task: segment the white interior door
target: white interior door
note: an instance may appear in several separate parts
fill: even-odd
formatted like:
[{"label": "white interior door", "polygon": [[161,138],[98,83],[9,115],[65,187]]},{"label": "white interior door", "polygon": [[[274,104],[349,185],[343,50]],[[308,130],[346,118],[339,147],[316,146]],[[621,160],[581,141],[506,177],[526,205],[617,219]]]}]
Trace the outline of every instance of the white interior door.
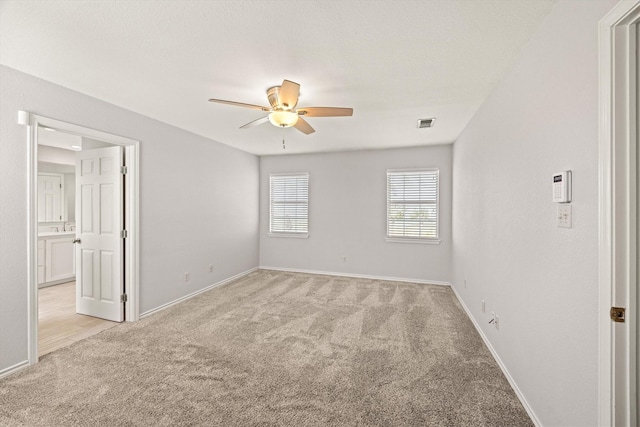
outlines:
[{"label": "white interior door", "polygon": [[[640,32],[638,29],[640,24],[635,24],[636,32],[636,295],[634,311],[636,319],[636,346],[635,351],[636,369],[636,383],[635,426],[640,425],[640,316],[638,312],[640,309],[640,209],[640,112]],[[631,357],[635,356],[632,353]]]},{"label": "white interior door", "polygon": [[38,174],[38,222],[57,222],[63,220],[62,215],[62,176],[53,174]]},{"label": "white interior door", "polygon": [[77,313],[120,322],[124,321],[124,305],[120,298],[123,293],[123,239],[120,234],[123,229],[123,176],[121,172],[123,161],[122,147],[115,146],[77,152],[76,163],[76,236],[79,241],[76,252],[76,309]]}]

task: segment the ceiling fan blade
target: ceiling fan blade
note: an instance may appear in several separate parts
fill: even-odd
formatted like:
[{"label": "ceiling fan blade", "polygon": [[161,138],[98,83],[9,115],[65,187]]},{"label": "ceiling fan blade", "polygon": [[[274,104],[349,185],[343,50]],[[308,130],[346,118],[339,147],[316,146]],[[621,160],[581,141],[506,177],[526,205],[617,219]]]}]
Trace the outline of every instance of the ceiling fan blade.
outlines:
[{"label": "ceiling fan blade", "polygon": [[353,108],[325,107],[305,107],[297,110],[299,115],[305,115],[311,117],[329,117],[352,116],[353,114]]},{"label": "ceiling fan blade", "polygon": [[211,98],[213,99],[209,99],[209,102],[221,103],[224,104],[242,107],[254,109],[264,111],[271,111],[271,109],[270,108],[257,105],[237,102]]},{"label": "ceiling fan blade", "polygon": [[299,84],[285,79],[283,82],[279,91],[279,98],[282,106],[286,109],[293,109],[297,104],[299,96],[300,85]]},{"label": "ceiling fan blade", "polygon": [[252,127],[265,123],[269,121],[269,116],[265,116],[265,117],[260,118],[250,122],[240,127],[240,129],[245,129],[251,127]]},{"label": "ceiling fan blade", "polygon": [[308,122],[307,122],[301,117],[299,117],[297,122],[296,123],[293,127],[302,132],[308,135],[316,131],[310,126]]}]

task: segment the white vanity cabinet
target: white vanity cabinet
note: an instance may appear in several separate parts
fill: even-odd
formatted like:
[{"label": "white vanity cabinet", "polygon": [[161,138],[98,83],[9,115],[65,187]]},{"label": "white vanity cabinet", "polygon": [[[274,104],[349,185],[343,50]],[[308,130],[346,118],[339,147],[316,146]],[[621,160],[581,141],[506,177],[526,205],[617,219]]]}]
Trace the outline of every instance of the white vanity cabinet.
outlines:
[{"label": "white vanity cabinet", "polygon": [[71,233],[67,234],[58,233],[58,235],[51,233],[53,235],[41,236],[38,241],[38,284],[46,286],[75,279],[75,247],[73,243],[75,235]]}]

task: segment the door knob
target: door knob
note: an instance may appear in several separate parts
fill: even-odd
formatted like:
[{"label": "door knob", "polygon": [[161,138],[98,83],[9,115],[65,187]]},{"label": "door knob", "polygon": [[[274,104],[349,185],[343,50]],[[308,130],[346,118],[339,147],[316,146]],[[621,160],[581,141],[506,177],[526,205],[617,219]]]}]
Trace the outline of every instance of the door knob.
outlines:
[{"label": "door knob", "polygon": [[79,238],[77,238],[73,240],[73,241],[74,244],[79,243],[77,244],[81,243],[81,239]]}]

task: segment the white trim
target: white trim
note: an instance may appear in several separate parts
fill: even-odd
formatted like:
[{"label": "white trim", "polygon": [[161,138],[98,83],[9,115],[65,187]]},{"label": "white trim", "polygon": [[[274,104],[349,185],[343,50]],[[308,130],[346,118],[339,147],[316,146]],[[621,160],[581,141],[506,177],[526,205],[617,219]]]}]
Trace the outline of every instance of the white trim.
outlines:
[{"label": "white trim", "polygon": [[73,278],[68,278],[56,280],[54,281],[46,282],[38,284],[38,289],[41,289],[62,284],[65,283],[71,282],[75,280],[75,277],[71,277]]},{"label": "white trim", "polygon": [[526,399],[524,395],[511,375],[506,366],[502,361],[486,335],[466,305],[454,286],[450,286],[459,302],[487,347],[491,353],[494,359],[502,371],[526,411],[534,424],[539,427],[543,425],[542,424],[539,419]]},{"label": "white trim", "polygon": [[[310,176],[309,172],[301,172],[297,173],[275,173],[269,174],[269,228],[268,237],[283,237],[304,238],[308,238],[309,234],[309,227],[310,223],[309,218],[310,184],[309,185]],[[279,230],[275,231],[272,231],[273,227],[273,179],[276,178],[293,178],[291,179],[306,178],[306,183],[307,194],[306,203],[306,229],[304,232],[300,231],[295,231],[291,232]],[[291,202],[282,202],[286,204]]]},{"label": "white trim", "polygon": [[157,313],[177,304],[194,297],[202,293],[209,291],[213,289],[227,284],[231,282],[247,275],[258,270],[258,266],[253,268],[245,271],[210,285],[206,287],[174,300],[152,309],[145,312],[140,315],[141,319]]},{"label": "white trim", "polygon": [[620,118],[621,112],[616,112],[615,99],[628,93],[630,83],[614,78],[616,46],[621,42],[614,38],[614,30],[628,24],[623,21],[633,13],[640,11],[640,0],[621,0],[599,23],[598,33],[599,69],[599,230],[599,299],[598,316],[599,342],[598,403],[598,426],[624,425],[624,421],[615,419],[616,396],[614,390],[615,371],[614,366],[614,344],[613,325],[608,315],[610,307],[614,305],[615,253],[616,249],[614,216],[615,200],[623,195],[614,189],[614,176],[616,176],[615,155],[621,144],[616,142],[615,127]]},{"label": "white trim", "polygon": [[139,275],[140,245],[139,228],[139,214],[140,210],[139,205],[140,194],[139,165],[139,144],[135,143],[134,145],[125,147],[125,162],[127,166],[127,173],[125,176],[125,188],[134,190],[125,195],[126,199],[126,204],[129,208],[129,214],[126,218],[126,224],[128,236],[126,240],[127,244],[126,249],[132,256],[125,256],[125,271],[129,273],[127,279],[129,283],[134,283],[134,286],[127,288],[127,302],[125,306],[125,317],[127,322],[135,322],[140,319],[139,286],[140,282]]},{"label": "white trim", "polygon": [[307,172],[289,172],[275,173],[271,173],[270,172],[269,177],[273,176],[276,177],[298,176],[306,176],[308,179],[310,174],[307,170]]},{"label": "white trim", "polygon": [[283,233],[279,232],[281,233],[267,233],[268,238],[269,237],[282,238],[295,238],[304,239],[309,238],[309,233]]},{"label": "white trim", "polygon": [[28,281],[28,361],[30,365],[34,364],[38,362],[38,306],[37,245],[38,237],[37,214],[37,146],[36,127],[31,125],[32,117],[30,113],[22,111],[18,111],[19,123],[27,119],[27,142],[28,140],[27,179],[28,192],[27,199],[27,243],[28,265],[27,277]]},{"label": "white trim", "polygon": [[0,370],[0,379],[13,374],[29,366],[29,360],[25,360],[16,364]]},{"label": "white trim", "polygon": [[419,238],[397,237],[386,237],[386,242],[397,243],[426,244],[438,245],[442,242],[440,239],[426,238]]},{"label": "white trim", "polygon": [[127,201],[125,211],[125,220],[127,225],[128,237],[125,241],[126,261],[125,291],[129,297],[125,307],[125,315],[128,321],[136,322],[139,318],[139,205],[138,201],[139,193],[139,141],[124,137],[34,114],[24,111],[18,111],[19,125],[27,119],[28,151],[27,179],[28,191],[28,221],[27,228],[28,272],[28,356],[30,365],[38,362],[38,307],[37,294],[38,290],[37,281],[37,241],[38,237],[37,226],[37,138],[38,126],[44,126],[70,133],[89,137],[124,147],[128,170],[125,180],[127,191]]},{"label": "white trim", "polygon": [[401,175],[405,173],[422,172],[438,172],[439,174],[439,168],[408,168],[406,169],[387,169],[386,172],[388,174],[397,174]]},{"label": "white trim", "polygon": [[[385,214],[386,224],[386,230],[385,235],[387,243],[388,242],[421,243],[428,244],[440,244],[440,232],[439,228],[441,211],[440,206],[440,185],[439,168],[414,168],[412,169],[386,169],[386,210]],[[411,174],[414,173],[434,173],[436,177],[436,199],[435,203],[425,203],[425,205],[435,205],[436,211],[436,235],[432,237],[392,236],[389,235],[389,177],[393,175],[400,175]],[[419,240],[417,239],[425,240],[422,242],[415,242],[412,240]]]},{"label": "white trim", "polygon": [[424,284],[429,284],[441,286],[451,286],[451,283],[442,281],[408,278],[404,278],[381,276],[358,274],[339,272],[333,272],[299,269],[264,266],[260,266],[259,269],[263,270],[267,270],[302,273],[308,274],[336,276],[341,277],[362,278],[366,279],[390,281]]}]

